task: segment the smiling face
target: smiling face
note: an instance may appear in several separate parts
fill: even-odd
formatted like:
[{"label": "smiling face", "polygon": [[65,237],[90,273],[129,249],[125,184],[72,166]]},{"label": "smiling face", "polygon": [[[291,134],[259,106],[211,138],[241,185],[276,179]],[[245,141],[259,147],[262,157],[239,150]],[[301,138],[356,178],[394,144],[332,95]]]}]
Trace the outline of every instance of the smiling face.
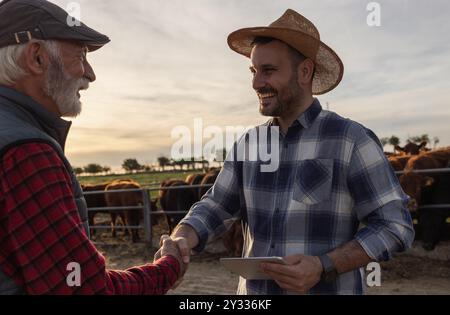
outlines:
[{"label": "smiling face", "polygon": [[75,117],[80,114],[82,105],[80,99],[80,91],[88,88],[90,82],[95,81],[95,75],[92,68],[86,59],[87,49],[84,45],[71,42],[58,42],[54,45],[48,45],[48,54],[49,62],[44,81],[44,93],[50,97],[57,105],[61,116],[71,117]]},{"label": "smiling face", "polygon": [[253,75],[253,88],[256,92],[260,102],[259,111],[263,116],[282,117],[294,111],[298,105],[302,96],[303,91],[298,83],[297,67],[293,61],[289,46],[282,42],[277,40],[273,40],[268,43],[256,44],[253,48],[251,54],[251,63],[250,70]]}]

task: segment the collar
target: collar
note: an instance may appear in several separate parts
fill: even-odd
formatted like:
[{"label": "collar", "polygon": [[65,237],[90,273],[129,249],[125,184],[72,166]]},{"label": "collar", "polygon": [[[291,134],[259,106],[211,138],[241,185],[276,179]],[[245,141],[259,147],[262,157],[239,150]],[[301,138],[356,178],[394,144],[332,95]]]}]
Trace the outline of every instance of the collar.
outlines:
[{"label": "collar", "polygon": [[48,110],[28,96],[11,88],[3,86],[0,86],[0,96],[5,98],[13,102],[29,113],[38,124],[39,128],[56,140],[64,151],[65,144],[68,133],[72,123],[71,121],[67,121],[61,118],[52,112]]},{"label": "collar", "polygon": [[[309,106],[307,110],[298,116],[291,126],[292,127],[299,126],[299,125],[305,129],[309,128],[311,126],[322,110],[322,106],[317,98],[314,98],[313,103]],[[268,126],[274,126],[278,125],[277,118],[273,118],[268,121]]]}]

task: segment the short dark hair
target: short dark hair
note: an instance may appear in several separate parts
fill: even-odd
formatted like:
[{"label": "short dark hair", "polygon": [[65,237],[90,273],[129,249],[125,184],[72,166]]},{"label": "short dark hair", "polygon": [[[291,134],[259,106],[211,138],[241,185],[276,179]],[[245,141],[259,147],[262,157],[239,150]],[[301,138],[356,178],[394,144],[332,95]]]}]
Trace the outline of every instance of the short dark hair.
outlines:
[{"label": "short dark hair", "polygon": [[[305,56],[299,51],[293,47],[283,41],[282,42],[284,43],[288,46],[290,55],[291,55],[291,60],[292,66],[293,68],[297,68],[300,63],[304,61],[304,60],[308,58]],[[281,40],[271,37],[259,36],[255,36],[251,43],[251,47],[253,47],[258,44],[263,44],[261,45],[267,44],[275,40],[277,40],[281,41]],[[315,65],[314,67],[312,77],[313,80],[316,70]]]},{"label": "short dark hair", "polygon": [[[291,55],[292,66],[295,68],[296,67],[307,58],[300,52],[299,51],[288,44],[282,41],[284,43],[289,47],[289,51]],[[258,44],[263,44],[261,45],[267,44],[273,41],[278,39],[270,37],[256,36],[251,43],[251,47],[253,47]]]}]

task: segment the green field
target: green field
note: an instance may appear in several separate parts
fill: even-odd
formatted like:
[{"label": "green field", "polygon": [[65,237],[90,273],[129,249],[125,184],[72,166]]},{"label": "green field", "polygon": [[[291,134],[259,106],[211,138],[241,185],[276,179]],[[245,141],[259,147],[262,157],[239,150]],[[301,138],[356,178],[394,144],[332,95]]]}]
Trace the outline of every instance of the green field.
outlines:
[{"label": "green field", "polygon": [[[196,171],[156,172],[146,173],[124,174],[120,174],[97,176],[78,176],[78,181],[82,184],[91,184],[95,185],[111,181],[117,179],[132,179],[137,182],[142,186],[149,187],[151,184],[151,187],[158,187],[160,182],[167,179],[176,179],[185,180],[188,175],[194,173],[201,173],[201,170],[196,170]],[[151,198],[153,199],[158,196],[158,191],[151,191]]]},{"label": "green field", "polygon": [[115,179],[132,179],[140,184],[140,185],[145,186],[156,183],[159,183],[164,180],[169,179],[178,179],[185,180],[188,175],[194,173],[202,173],[198,170],[196,171],[187,171],[165,172],[139,173],[129,174],[119,174],[96,176],[78,176],[78,179],[81,184],[99,184],[111,181]]}]

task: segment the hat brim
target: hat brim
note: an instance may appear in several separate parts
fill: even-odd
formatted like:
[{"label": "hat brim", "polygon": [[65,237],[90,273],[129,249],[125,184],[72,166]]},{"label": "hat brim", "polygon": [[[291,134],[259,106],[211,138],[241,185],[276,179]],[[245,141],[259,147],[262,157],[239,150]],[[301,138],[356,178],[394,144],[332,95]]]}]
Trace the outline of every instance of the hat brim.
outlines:
[{"label": "hat brim", "polygon": [[79,25],[68,26],[67,24],[63,24],[58,21],[50,21],[54,23],[53,27],[49,27],[46,25],[45,29],[42,30],[45,35],[46,39],[73,40],[85,44],[90,52],[94,51],[102,47],[111,41],[106,35],[100,33],[81,22],[79,22]]},{"label": "hat brim", "polygon": [[277,39],[284,42],[300,52],[305,56],[311,59],[315,62],[315,73],[312,86],[312,94],[317,95],[327,93],[336,87],[342,79],[344,71],[343,63],[336,53],[328,46],[321,41],[309,35],[302,32],[286,28],[274,27],[254,27],[250,28],[243,28],[231,33],[228,37],[227,41],[230,48],[236,52],[250,58],[252,47],[252,42],[256,36],[269,37]]}]

